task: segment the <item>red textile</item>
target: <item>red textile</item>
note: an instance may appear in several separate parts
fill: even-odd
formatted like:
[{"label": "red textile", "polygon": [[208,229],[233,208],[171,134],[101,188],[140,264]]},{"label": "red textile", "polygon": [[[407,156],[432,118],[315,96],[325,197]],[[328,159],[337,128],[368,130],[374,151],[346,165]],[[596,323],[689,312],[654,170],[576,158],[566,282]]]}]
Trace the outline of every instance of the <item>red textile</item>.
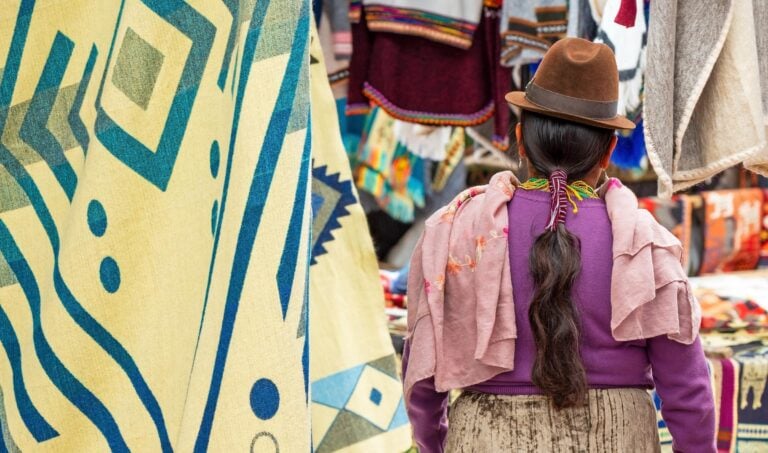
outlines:
[{"label": "red textile", "polygon": [[402,120],[424,124],[443,126],[469,126],[479,124],[494,116],[496,140],[507,136],[511,114],[503,95],[511,89],[511,72],[500,64],[499,10],[486,7],[470,48],[463,50],[418,37],[382,32],[370,32],[365,21],[365,14],[361,14],[359,23],[352,23],[353,53],[350,63],[350,73],[347,114],[364,113],[364,106],[370,102],[378,104],[392,116]]},{"label": "red textile", "polygon": [[634,0],[622,0],[620,8],[614,21],[618,24],[630,28],[634,26],[636,21],[637,9],[637,2]]}]

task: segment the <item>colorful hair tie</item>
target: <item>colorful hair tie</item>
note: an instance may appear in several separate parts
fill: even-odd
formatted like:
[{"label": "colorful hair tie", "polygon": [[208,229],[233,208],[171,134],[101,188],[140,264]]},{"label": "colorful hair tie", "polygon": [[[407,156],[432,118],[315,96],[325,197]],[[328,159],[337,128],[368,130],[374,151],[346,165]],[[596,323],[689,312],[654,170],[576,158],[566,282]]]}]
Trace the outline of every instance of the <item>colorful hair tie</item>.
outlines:
[{"label": "colorful hair tie", "polygon": [[549,177],[549,184],[551,193],[550,216],[550,221],[545,229],[552,231],[556,230],[557,226],[565,222],[568,202],[568,196],[566,191],[567,185],[567,173],[559,169],[553,171]]}]

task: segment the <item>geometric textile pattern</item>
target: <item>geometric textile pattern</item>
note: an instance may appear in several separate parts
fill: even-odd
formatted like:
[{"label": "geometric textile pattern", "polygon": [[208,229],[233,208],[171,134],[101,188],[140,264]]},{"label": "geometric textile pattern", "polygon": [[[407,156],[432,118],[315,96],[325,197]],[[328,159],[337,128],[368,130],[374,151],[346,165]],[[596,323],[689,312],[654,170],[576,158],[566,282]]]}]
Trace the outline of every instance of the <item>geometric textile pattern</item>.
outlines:
[{"label": "geometric textile pattern", "polygon": [[[317,453],[336,451],[389,431],[409,425],[402,394],[402,386],[395,369],[395,356],[391,355],[335,374],[313,382],[312,391],[314,435]],[[320,417],[324,426],[320,427],[320,420],[314,421]]]},{"label": "geometric textile pattern", "polygon": [[147,109],[164,59],[163,55],[138,35],[132,29],[128,28],[117,58],[112,78],[112,83],[134,102],[145,110]]},{"label": "geometric textile pattern", "polygon": [[224,0],[220,2],[171,0],[8,0],[0,10],[0,451],[89,452],[114,451],[310,451],[308,308],[311,213],[311,149],[309,87],[310,0]]},{"label": "geometric textile pattern", "polygon": [[398,376],[394,350],[382,313],[384,298],[378,275],[378,266],[364,211],[357,200],[348,158],[342,141],[335,104],[318,38],[313,27],[310,49],[311,123],[313,169],[311,195],[313,209],[312,262],[310,269],[310,343],[312,387],[311,396],[313,448],[319,453],[339,451],[361,453],[406,451],[411,445],[410,429],[403,402],[402,385]]},{"label": "geometric textile pattern", "polygon": [[357,202],[350,180],[340,181],[339,174],[328,175],[326,166],[313,168],[312,193],[313,233],[312,259],[311,264],[316,264],[318,256],[328,252],[322,244],[333,240],[333,230],[341,227],[338,219],[343,216],[348,215],[347,206]]}]

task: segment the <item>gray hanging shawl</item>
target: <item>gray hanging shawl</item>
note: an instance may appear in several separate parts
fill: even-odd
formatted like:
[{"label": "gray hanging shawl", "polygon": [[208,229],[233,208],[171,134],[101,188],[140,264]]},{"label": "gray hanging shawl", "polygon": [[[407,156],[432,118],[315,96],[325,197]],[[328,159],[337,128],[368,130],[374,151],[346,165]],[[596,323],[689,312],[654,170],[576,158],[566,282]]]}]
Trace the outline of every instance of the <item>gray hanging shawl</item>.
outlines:
[{"label": "gray hanging shawl", "polygon": [[645,135],[649,158],[658,176],[660,197],[669,197],[673,192],[695,185],[728,168],[741,163],[758,172],[768,175],[768,149],[766,145],[765,116],[763,111],[758,56],[768,54],[768,41],[765,30],[756,31],[756,23],[764,26],[759,17],[766,17],[764,1],[740,0],[669,0],[651,2],[644,104]]}]

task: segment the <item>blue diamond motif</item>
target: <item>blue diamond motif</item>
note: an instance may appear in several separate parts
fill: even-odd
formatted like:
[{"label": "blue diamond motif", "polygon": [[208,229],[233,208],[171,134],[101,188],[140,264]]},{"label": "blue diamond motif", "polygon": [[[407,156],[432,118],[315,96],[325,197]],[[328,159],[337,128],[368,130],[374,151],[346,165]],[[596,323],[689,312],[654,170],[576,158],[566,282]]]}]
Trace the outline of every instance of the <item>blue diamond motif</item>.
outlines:
[{"label": "blue diamond motif", "polygon": [[382,395],[380,391],[376,388],[372,388],[369,398],[376,406],[380,405],[382,399]]}]

